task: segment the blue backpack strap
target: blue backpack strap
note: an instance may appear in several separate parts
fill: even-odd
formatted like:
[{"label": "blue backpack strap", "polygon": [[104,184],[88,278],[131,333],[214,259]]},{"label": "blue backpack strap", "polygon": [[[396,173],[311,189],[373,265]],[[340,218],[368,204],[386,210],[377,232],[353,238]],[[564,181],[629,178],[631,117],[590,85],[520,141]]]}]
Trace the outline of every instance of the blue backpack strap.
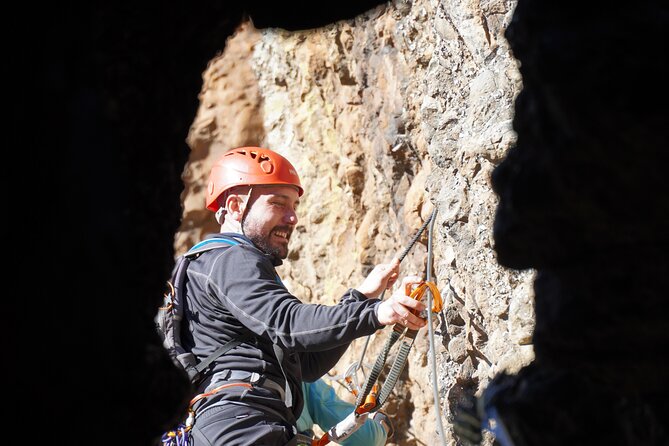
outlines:
[{"label": "blue backpack strap", "polygon": [[222,237],[217,237],[209,239],[200,242],[196,244],[183,255],[191,259],[197,257],[201,253],[215,248],[231,246],[239,245],[240,243],[234,239]]}]

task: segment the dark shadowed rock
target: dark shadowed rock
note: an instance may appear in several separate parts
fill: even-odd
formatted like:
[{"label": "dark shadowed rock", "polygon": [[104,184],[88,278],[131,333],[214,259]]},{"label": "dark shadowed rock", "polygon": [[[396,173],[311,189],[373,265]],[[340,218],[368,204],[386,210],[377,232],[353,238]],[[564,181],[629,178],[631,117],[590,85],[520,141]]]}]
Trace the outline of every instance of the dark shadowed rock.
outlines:
[{"label": "dark shadowed rock", "polygon": [[665,318],[668,308],[665,278],[669,270],[669,214],[666,129],[668,121],[666,80],[669,72],[662,36],[669,25],[669,8],[659,2],[639,2],[633,6],[593,4],[570,6],[563,2],[520,0],[506,35],[519,62],[524,86],[516,101],[514,128],[518,134],[517,144],[493,173],[493,188],[500,198],[493,235],[500,264],[514,268],[537,268],[535,287],[536,327],[533,339],[537,359],[516,376],[499,375],[488,388],[517,446],[528,445],[604,444],[617,445],[665,445],[669,440],[667,403],[669,367],[662,353],[669,345]]}]

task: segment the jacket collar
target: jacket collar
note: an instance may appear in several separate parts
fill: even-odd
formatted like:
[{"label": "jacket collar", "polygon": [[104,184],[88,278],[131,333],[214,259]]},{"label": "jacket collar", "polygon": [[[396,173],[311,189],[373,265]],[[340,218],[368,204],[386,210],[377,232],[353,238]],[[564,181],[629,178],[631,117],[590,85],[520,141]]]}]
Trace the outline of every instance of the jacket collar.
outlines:
[{"label": "jacket collar", "polygon": [[260,252],[263,256],[267,257],[274,266],[280,266],[284,262],[280,259],[272,255],[266,253],[261,250],[247,237],[245,235],[233,232],[226,232],[222,233],[209,234],[204,239],[220,238],[230,238],[242,244],[248,245],[254,248]]}]

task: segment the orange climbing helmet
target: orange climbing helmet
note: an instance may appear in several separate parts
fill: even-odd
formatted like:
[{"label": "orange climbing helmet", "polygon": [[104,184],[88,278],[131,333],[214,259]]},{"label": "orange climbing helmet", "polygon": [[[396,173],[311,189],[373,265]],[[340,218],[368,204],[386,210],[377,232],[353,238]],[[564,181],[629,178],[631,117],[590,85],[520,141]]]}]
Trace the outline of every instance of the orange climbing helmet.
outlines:
[{"label": "orange climbing helmet", "polygon": [[283,156],[269,149],[257,147],[242,147],[230,150],[221,156],[214,164],[211,170],[206,193],[206,207],[215,212],[219,209],[218,199],[221,195],[232,187],[246,185],[291,185],[296,187],[300,197],[304,193],[299,177],[293,165]]}]

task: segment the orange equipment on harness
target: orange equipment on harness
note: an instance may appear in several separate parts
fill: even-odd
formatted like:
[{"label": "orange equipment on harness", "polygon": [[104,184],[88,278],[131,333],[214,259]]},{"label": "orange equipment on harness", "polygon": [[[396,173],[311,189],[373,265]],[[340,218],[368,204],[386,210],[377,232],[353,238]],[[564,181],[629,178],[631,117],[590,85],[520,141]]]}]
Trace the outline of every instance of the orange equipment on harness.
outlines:
[{"label": "orange equipment on harness", "polygon": [[[352,387],[351,380],[347,379],[348,388],[357,396],[355,411],[327,431],[322,437],[312,440],[312,446],[323,446],[332,441],[340,441],[348,437],[364,424],[370,413],[378,410],[385,402],[396,383],[407,361],[409,352],[413,344],[418,330],[410,330],[398,323],[393,326],[393,330],[375,364],[366,382],[362,392]],[[443,304],[440,293],[435,283],[422,281],[415,289],[411,290],[415,283],[406,285],[404,294],[413,299],[421,300],[426,291],[430,291],[434,299],[431,311],[435,313],[441,312]],[[390,349],[403,335],[403,339],[398,354],[385,381],[379,393],[378,378],[385,365]],[[414,314],[419,315],[413,310]]]}]

